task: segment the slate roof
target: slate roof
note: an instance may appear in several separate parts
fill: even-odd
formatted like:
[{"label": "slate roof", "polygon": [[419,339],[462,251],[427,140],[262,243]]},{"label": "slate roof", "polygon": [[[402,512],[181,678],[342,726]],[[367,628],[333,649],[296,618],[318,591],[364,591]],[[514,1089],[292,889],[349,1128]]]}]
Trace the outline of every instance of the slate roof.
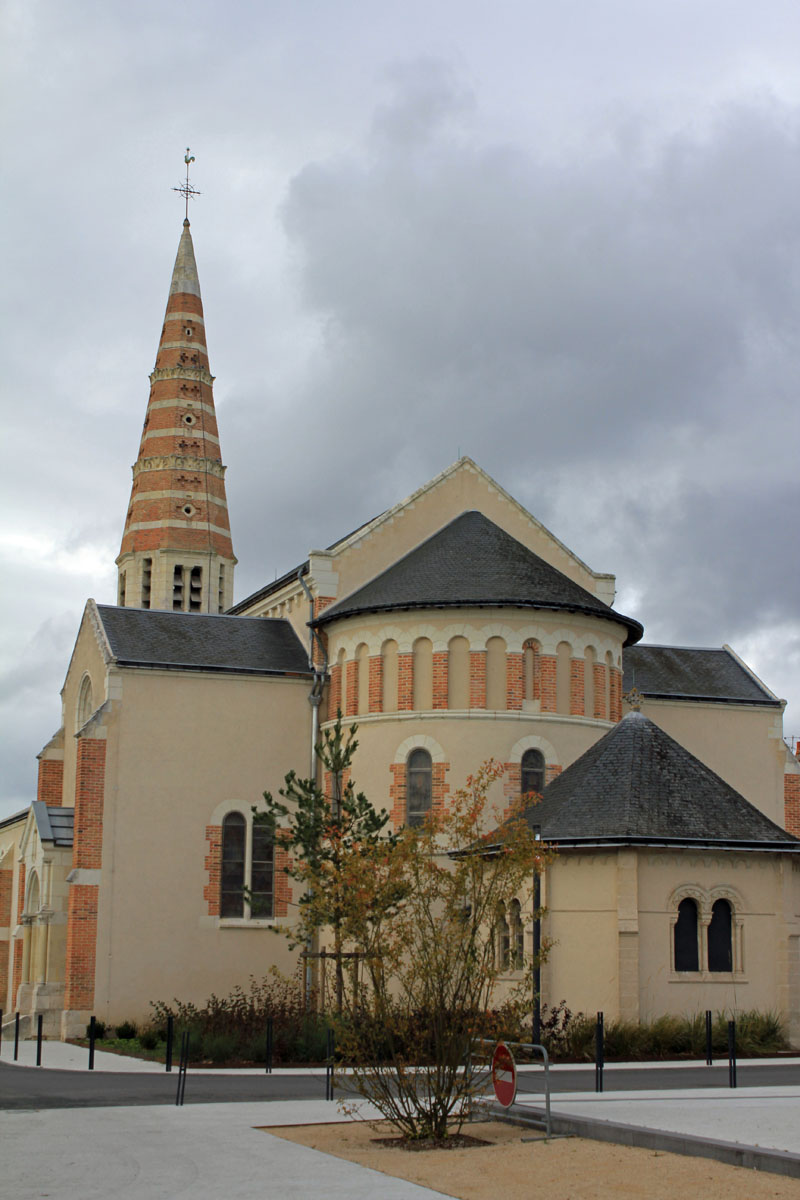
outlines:
[{"label": "slate roof", "polygon": [[776,849],[800,852],[800,841],[769,820],[740,794],[639,711],[631,712],[545,788],[541,802],[526,809],[525,818],[531,826],[540,826],[543,840],[568,845],[615,843],[689,845],[699,843],[730,848]]},{"label": "slate roof", "polygon": [[644,632],[639,622],[616,612],[516,540],[478,511],[469,511],[462,514],[358,590],[326,609],[314,623],[320,626],[338,618],[366,612],[457,607],[505,607],[562,610],[584,613],[616,621],[628,628],[627,643],[637,642]]},{"label": "slate roof", "polygon": [[97,610],[115,660],[125,666],[175,668],[258,674],[310,675],[307,652],[290,623],[284,620],[148,610],[98,605]]},{"label": "slate roof", "polygon": [[53,842],[57,846],[71,847],[73,843],[74,809],[61,807],[48,807],[43,801],[34,801],[31,807],[36,821],[38,834],[41,841]]},{"label": "slate roof", "polygon": [[623,690],[627,692],[635,685],[642,694],[654,698],[675,698],[698,701],[707,700],[725,703],[744,703],[780,707],[780,702],[757,681],[727,648],[709,649],[647,645],[639,645],[625,650],[623,657]]}]

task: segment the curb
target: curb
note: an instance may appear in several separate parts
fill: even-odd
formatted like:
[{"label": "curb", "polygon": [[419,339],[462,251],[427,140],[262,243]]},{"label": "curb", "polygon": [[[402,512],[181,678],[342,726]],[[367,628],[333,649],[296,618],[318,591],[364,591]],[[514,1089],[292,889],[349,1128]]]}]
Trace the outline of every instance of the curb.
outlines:
[{"label": "curb", "polygon": [[[800,1179],[800,1154],[792,1152],[728,1142],[614,1122],[551,1112],[551,1129],[554,1134],[569,1134],[594,1140],[711,1159],[727,1164]],[[544,1109],[530,1109],[523,1113],[510,1114],[499,1105],[489,1104],[485,1109],[494,1118],[519,1126],[542,1128],[545,1116]]]}]

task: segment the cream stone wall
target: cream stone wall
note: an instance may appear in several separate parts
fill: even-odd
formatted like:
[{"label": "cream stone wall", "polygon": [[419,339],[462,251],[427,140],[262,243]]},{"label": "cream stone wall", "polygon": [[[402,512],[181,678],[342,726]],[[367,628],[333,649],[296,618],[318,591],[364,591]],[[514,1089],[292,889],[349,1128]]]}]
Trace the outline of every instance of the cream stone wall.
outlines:
[{"label": "cream stone wall", "polygon": [[782,738],[782,710],[749,705],[646,699],[641,706],[641,712],[708,766],[774,822],[784,827],[784,794],[785,748]]},{"label": "cream stone wall", "polygon": [[[783,1013],[791,1041],[800,1042],[800,864],[787,855],[764,853],[670,851],[665,849],[622,848],[605,852],[563,850],[545,873],[543,935],[554,943],[542,970],[543,999],[552,1006],[565,999],[570,1010],[592,1014],[602,1010],[607,1019],[651,1020],[659,1015],[756,1009]],[[713,973],[705,969],[703,955],[698,973],[674,971],[673,928],[679,901],[688,894],[697,900],[701,927],[709,921],[714,899],[728,899],[734,913],[734,971]]]},{"label": "cream stone wall", "polygon": [[251,805],[258,804],[265,789],[278,790],[289,768],[305,769],[310,750],[309,681],[127,669],[119,672],[119,698],[107,719],[107,757],[94,1010],[104,1021],[146,1017],[151,999],[203,1001],[211,992],[226,993],[237,983],[246,986],[250,975],[262,976],[273,964],[290,973],[297,958],[270,923],[227,924],[208,913],[207,827],[220,825],[224,813],[236,809],[249,818]]}]

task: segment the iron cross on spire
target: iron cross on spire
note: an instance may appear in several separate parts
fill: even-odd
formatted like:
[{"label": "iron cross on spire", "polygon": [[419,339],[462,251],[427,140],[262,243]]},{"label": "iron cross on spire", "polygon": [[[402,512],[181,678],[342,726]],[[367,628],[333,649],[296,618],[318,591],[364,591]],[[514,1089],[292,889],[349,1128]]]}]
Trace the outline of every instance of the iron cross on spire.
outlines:
[{"label": "iron cross on spire", "polygon": [[201,194],[198,190],[191,186],[189,179],[189,165],[195,161],[195,157],[190,154],[190,148],[187,146],[184,160],[186,167],[186,181],[179,186],[171,189],[185,196],[185,217],[188,222],[188,205],[190,197],[197,196]]}]

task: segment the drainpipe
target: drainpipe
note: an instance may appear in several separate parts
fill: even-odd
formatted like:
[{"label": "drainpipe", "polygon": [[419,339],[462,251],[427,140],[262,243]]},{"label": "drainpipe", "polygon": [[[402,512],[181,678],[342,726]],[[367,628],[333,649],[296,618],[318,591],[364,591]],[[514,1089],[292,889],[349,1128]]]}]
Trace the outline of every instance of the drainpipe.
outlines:
[{"label": "drainpipe", "polygon": [[[328,664],[327,654],[323,641],[311,623],[314,617],[313,598],[303,576],[303,569],[299,568],[297,576],[298,580],[309,602],[310,610],[310,621],[309,666],[313,672],[313,684],[308,698],[312,709],[310,760],[310,772],[309,777],[315,784],[317,781],[317,757],[316,748],[319,738],[319,712]],[[312,958],[313,946],[310,937],[306,943],[305,993],[307,1008],[309,1004],[313,982]],[[317,666],[314,661],[314,647],[315,639],[321,656],[321,666]]]}]

